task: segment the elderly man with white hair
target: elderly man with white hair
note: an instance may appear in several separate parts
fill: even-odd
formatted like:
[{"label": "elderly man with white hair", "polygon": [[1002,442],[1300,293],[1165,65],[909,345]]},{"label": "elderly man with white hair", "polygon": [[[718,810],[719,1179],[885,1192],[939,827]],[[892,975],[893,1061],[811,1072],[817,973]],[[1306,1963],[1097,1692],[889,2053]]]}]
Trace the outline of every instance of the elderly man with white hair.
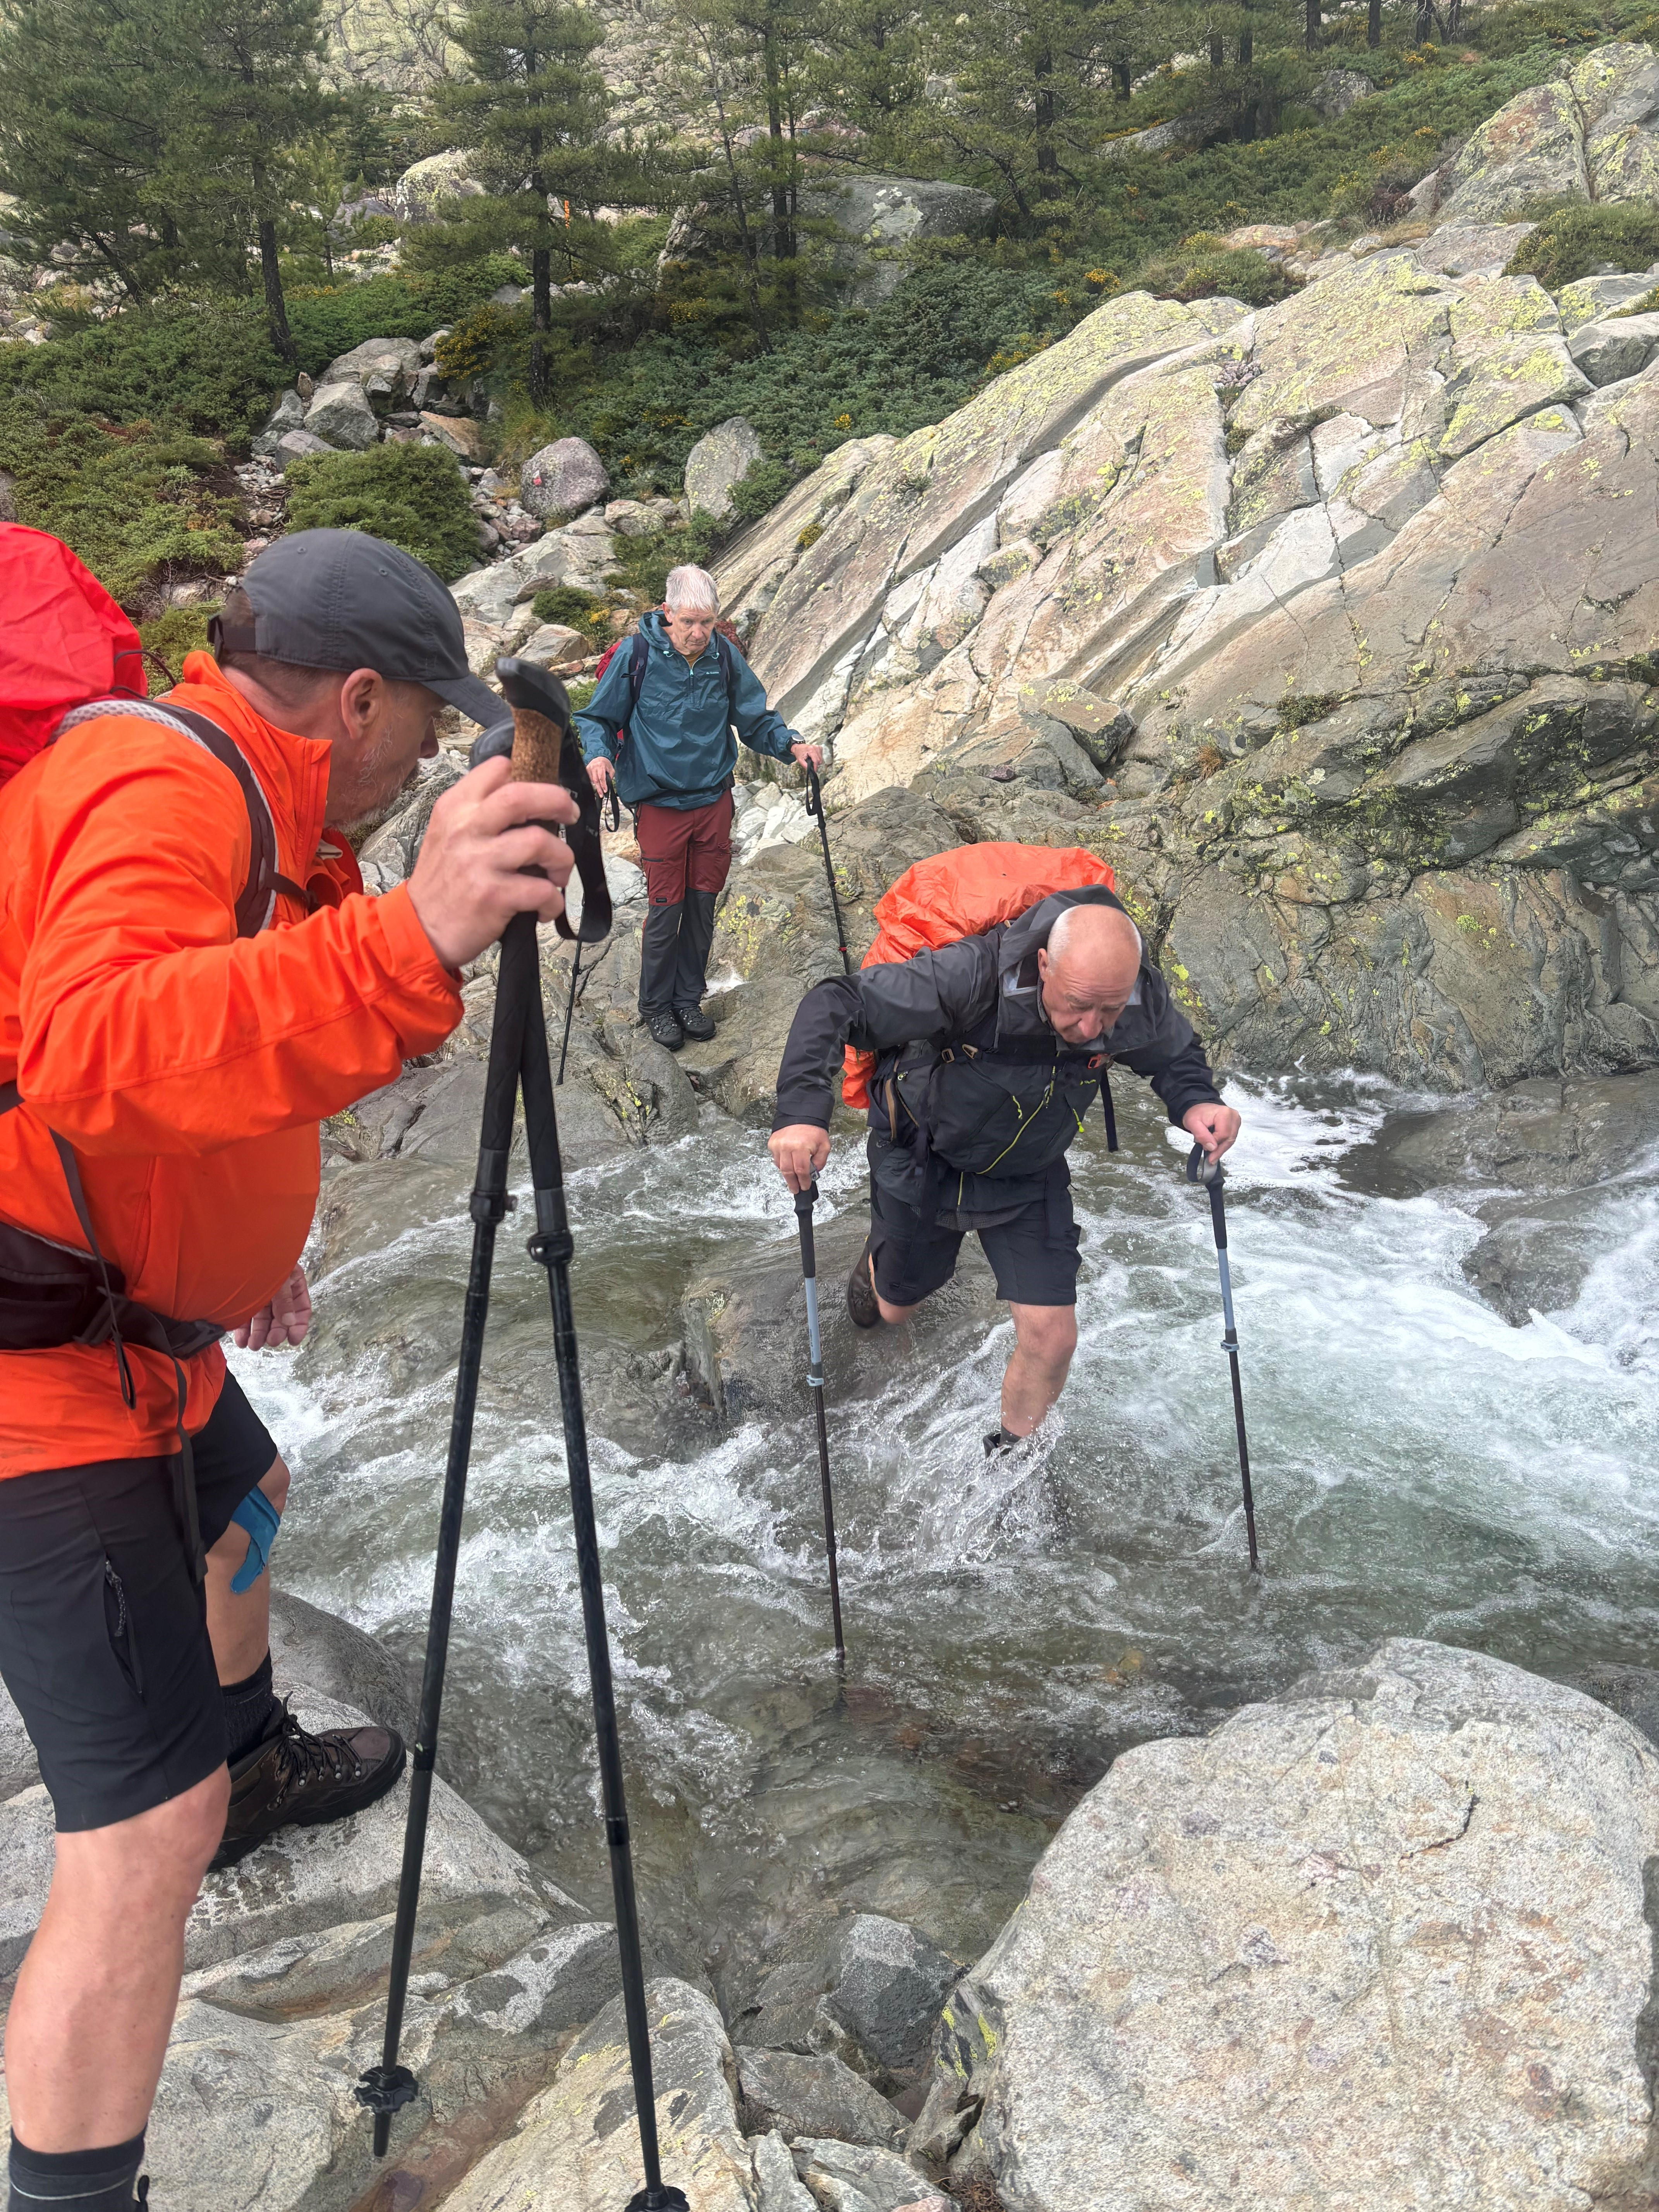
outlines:
[{"label": "elderly man with white hair", "polygon": [[613,776],[619,798],[633,810],[648,896],[639,988],[639,1014],[653,1038],[671,1050],[714,1038],[715,1025],[702,1010],[717,897],[729,874],[737,740],[764,756],[818,764],[821,750],[804,743],[769,706],[763,688],[735,645],[718,631],[719,604],[714,580],[701,568],[685,564],[668,574],[664,609],[647,611],[630,644],[615,654],[576,725],[590,778],[601,795]]},{"label": "elderly man with white hair", "polygon": [[901,1321],[951,1278],[965,1233],[976,1232],[1013,1319],[1016,1345],[1002,1383],[1000,1426],[984,1439],[988,1455],[1016,1446],[1040,1425],[1064,1388],[1075,1345],[1079,1243],[1065,1157],[1114,1063],[1148,1079],[1169,1115],[1215,1158],[1234,1143],[1241,1117],[1221,1100],[1204,1052],[1127,912],[1112,892],[1097,884],[1050,894],[1015,919],[915,956],[817,984],[800,1002],[780,1067],[771,1154],[792,1191],[805,1189],[829,1158],[833,1073],[847,1044],[878,1056],[868,1086],[872,1227],[848,1289],[849,1314],[860,1328]]}]

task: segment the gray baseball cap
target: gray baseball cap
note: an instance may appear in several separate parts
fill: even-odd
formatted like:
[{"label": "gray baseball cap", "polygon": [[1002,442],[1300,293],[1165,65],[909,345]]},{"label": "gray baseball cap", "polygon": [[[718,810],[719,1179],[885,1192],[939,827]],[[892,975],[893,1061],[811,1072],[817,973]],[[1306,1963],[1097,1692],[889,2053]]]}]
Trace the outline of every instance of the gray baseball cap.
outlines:
[{"label": "gray baseball cap", "polygon": [[503,702],[468,669],[460,611],[434,571],[401,549],[362,532],[319,527],[282,538],[257,556],[238,582],[256,611],[254,629],[234,628],[216,617],[209,628],[214,652],[256,653],[283,663],[329,670],[373,669],[388,680],[422,684],[485,727],[504,719]]}]

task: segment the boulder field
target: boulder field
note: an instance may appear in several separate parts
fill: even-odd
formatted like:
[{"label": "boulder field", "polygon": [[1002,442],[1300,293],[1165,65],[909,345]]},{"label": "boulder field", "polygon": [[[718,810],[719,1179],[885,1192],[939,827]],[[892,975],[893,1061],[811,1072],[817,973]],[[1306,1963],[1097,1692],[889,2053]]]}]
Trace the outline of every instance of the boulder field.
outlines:
[{"label": "boulder field", "polygon": [[[721,1986],[659,1975],[648,1987],[657,2115],[665,2175],[702,2212],[1242,2212],[1480,2207],[1480,2212],[1633,2212],[1652,2203],[1659,2168],[1650,2084],[1654,1968],[1647,1873],[1659,1854],[1659,1753],[1621,1711],[1653,1722],[1654,1677],[1603,1668],[1594,1697],[1466,1650],[1392,1638],[1360,1662],[1237,1711],[1211,1734],[1146,1742],[1120,1755],[1036,1863],[1026,1899],[969,1972],[898,1921],[859,1912],[795,1928],[772,1957]],[[617,2212],[639,2186],[638,2146],[612,1931],[544,1881],[441,1783],[435,1794],[404,2053],[422,2083],[377,2170],[352,2085],[378,2053],[405,1790],[338,1829],[278,1836],[232,1873],[210,1877],[186,1933],[186,1980],[149,2136],[156,2200],[179,2212]],[[313,1726],[402,1707],[408,1691],[392,1662],[357,1631],[283,1601],[277,1673]],[[50,1873],[50,1809],[0,1703],[0,1969],[15,1972]],[[357,1705],[311,1686],[319,1678],[356,1691]]]}]

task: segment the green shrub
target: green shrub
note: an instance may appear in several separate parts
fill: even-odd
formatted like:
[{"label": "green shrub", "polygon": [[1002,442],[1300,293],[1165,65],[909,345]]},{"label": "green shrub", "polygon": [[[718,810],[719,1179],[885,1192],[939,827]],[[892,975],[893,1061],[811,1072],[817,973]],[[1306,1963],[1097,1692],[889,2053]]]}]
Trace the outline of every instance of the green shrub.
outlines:
[{"label": "green shrub", "polygon": [[1530,0],[1480,10],[1473,27],[1473,40],[1484,53],[1496,57],[1515,55],[1541,45],[1567,52],[1600,43],[1614,34],[1606,8],[1589,3],[1589,0],[1543,0],[1543,4],[1532,4]]},{"label": "green shrub", "polygon": [[89,416],[41,408],[31,394],[0,398],[0,467],[13,477],[16,520],[62,538],[125,607],[147,611],[162,586],[193,577],[240,570],[244,556],[239,505],[217,485],[218,458],[204,442],[178,432],[134,423],[115,435]]},{"label": "green shrub", "polygon": [[447,582],[460,576],[477,561],[477,522],[470,504],[467,482],[452,455],[439,447],[387,443],[358,453],[314,456],[289,471],[288,527],[292,531],[319,527],[359,529],[386,539],[426,562]]},{"label": "green shrub", "polygon": [[1152,260],[1141,273],[1140,284],[1155,295],[1185,301],[1220,295],[1237,297],[1253,307],[1264,307],[1301,289],[1300,281],[1255,249],[1230,247],[1214,234],[1199,234],[1182,240],[1174,253]]},{"label": "green shrub", "polygon": [[[275,396],[290,379],[269,342],[262,307],[252,301],[206,299],[124,313],[67,333],[43,346],[0,345],[0,398],[29,392],[41,402],[124,424],[141,421],[178,425],[201,434],[227,437],[240,456],[249,434],[263,426]],[[459,270],[414,276],[394,273],[332,288],[290,289],[288,311],[301,368],[313,375],[336,356],[371,337],[419,337],[465,313],[520,266],[508,256],[492,256]]]},{"label": "green shrub", "polygon": [[784,460],[763,459],[751,465],[732,492],[733,517],[739,522],[752,520],[769,512],[786,495],[796,479],[797,471]]},{"label": "green shrub", "polygon": [[243,303],[204,303],[117,316],[39,346],[0,345],[0,396],[30,394],[40,405],[102,417],[112,423],[168,422],[203,434],[246,434],[262,425],[286,374],[270,345],[262,315]]},{"label": "green shrub", "polygon": [[[189,652],[207,649],[209,619],[220,610],[218,602],[202,602],[193,606],[168,609],[139,624],[140,639],[146,653],[164,665],[168,678],[175,682],[180,679],[184,660]],[[161,675],[152,661],[150,665],[150,686],[152,694],[161,686]]]},{"label": "green shrub", "polygon": [[1650,203],[1591,204],[1554,204],[1541,212],[1538,227],[1522,243],[1509,264],[1505,274],[1533,274],[1547,290],[1555,291],[1592,274],[1607,263],[1618,271],[1644,271],[1659,259],[1659,209]]},{"label": "green shrub", "polygon": [[524,265],[509,254],[493,254],[454,268],[434,271],[389,271],[369,278],[290,291],[288,302],[289,318],[302,368],[313,374],[331,359],[374,337],[422,338],[441,325],[455,324],[505,283],[524,281]]},{"label": "green shrub", "polygon": [[538,622],[586,629],[595,614],[603,611],[602,604],[597,598],[574,586],[563,586],[540,590],[531,603]]}]

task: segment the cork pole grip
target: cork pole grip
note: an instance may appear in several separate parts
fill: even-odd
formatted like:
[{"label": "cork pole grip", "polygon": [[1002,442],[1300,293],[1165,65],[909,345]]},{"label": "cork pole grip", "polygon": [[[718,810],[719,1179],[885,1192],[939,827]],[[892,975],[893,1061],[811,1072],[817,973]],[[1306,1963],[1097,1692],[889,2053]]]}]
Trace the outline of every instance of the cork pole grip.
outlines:
[{"label": "cork pole grip", "polygon": [[559,783],[563,734],[556,721],[532,709],[515,707],[513,710],[514,736],[512,766],[514,780],[550,784]]}]

